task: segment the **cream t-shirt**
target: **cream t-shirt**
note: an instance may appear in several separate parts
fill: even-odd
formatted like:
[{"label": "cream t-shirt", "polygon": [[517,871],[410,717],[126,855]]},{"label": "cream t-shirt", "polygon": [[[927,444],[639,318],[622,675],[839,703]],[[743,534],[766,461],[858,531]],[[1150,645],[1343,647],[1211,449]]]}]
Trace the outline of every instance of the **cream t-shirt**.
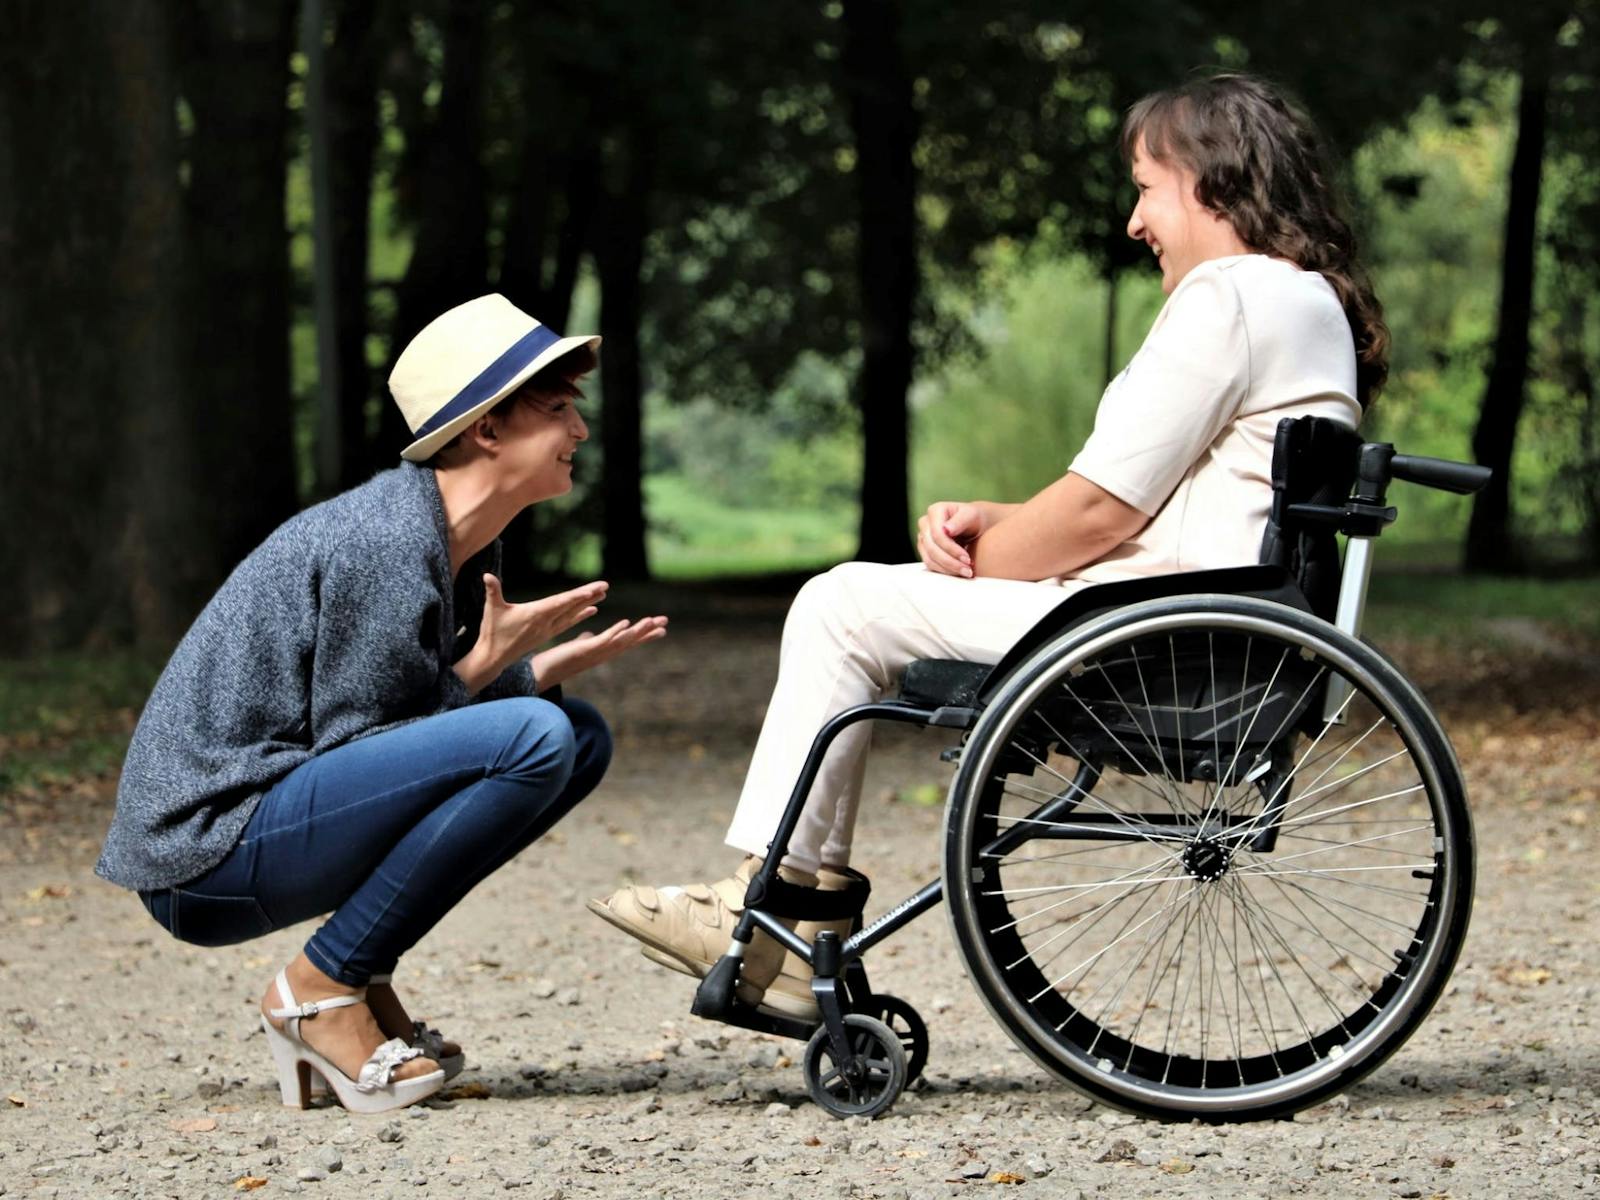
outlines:
[{"label": "cream t-shirt", "polygon": [[1104,582],[1158,574],[1256,563],[1271,499],[1270,467],[1277,423],[1285,417],[1324,416],[1355,429],[1359,421],[1354,344],[1346,316],[1331,285],[1321,275],[1259,254],[1214,259],[1194,267],[1169,297],[1137,354],[1104,391],[1091,435],[1069,468],[1152,518],[1136,536],[1065,581]]}]

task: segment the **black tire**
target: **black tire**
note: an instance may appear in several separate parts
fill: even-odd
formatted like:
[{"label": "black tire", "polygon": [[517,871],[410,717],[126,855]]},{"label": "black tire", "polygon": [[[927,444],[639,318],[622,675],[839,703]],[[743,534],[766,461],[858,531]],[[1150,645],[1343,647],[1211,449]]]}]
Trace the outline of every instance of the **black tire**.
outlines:
[{"label": "black tire", "polygon": [[1415,1030],[1442,991],[1465,937],[1472,897],[1475,852],[1463,781],[1448,740],[1418,692],[1380,655],[1321,620],[1278,604],[1245,597],[1186,596],[1132,605],[1064,635],[1011,673],[973,730],[947,804],[944,885],[957,946],[981,997],[1014,1040],[1046,1068],[1107,1103],[1163,1119],[1241,1120],[1282,1116],[1337,1092],[1376,1067]]},{"label": "black tire", "polygon": [[890,1108],[907,1083],[907,1059],[899,1036],[881,1021],[861,1013],[848,1013],[842,1018],[854,1062],[837,1063],[825,1024],[817,1028],[807,1045],[802,1066],[809,1094],[818,1105],[835,1117],[863,1116],[873,1118]]},{"label": "black tire", "polygon": [[910,1086],[921,1076],[927,1061],[929,1050],[929,1038],[927,1026],[915,1008],[900,997],[884,993],[873,993],[871,1005],[864,1011],[884,1023],[899,1038],[907,1060],[906,1086]]}]

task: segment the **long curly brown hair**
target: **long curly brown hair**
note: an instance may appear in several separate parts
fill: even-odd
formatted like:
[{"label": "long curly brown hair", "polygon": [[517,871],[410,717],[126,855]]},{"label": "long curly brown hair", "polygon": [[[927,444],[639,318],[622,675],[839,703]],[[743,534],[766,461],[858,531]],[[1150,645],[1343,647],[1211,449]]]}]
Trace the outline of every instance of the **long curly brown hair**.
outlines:
[{"label": "long curly brown hair", "polygon": [[1196,175],[1196,197],[1203,206],[1228,219],[1243,242],[1254,251],[1285,259],[1326,278],[1341,301],[1352,331],[1357,357],[1357,399],[1365,409],[1387,380],[1390,337],[1381,305],[1357,256],[1355,237],[1339,210],[1319,135],[1302,109],[1271,84],[1251,75],[1223,72],[1143,97],[1129,109],[1122,128],[1121,150],[1129,163],[1142,137],[1146,155],[1163,162],[1175,160]]}]

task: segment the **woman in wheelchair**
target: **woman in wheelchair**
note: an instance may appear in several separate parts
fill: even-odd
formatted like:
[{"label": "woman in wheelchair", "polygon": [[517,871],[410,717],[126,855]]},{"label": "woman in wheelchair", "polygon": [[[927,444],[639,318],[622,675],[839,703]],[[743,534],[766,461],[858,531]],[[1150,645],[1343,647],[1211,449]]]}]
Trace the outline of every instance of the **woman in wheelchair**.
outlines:
[{"label": "woman in wheelchair", "polygon": [[611,735],[594,707],[560,693],[561,680],[666,633],[659,616],[533,653],[544,642],[594,613],[607,588],[598,582],[530,603],[508,603],[499,588],[500,532],[523,507],[570,491],[573,453],[587,437],[577,380],[595,367],[598,338],[562,338],[497,295],[456,306],[421,330],[400,356],[389,383],[415,437],[398,466],[285,522],[232,573],[178,646],[140,716],[119,783],[116,812],[96,871],[139,894],[150,914],[177,939],[204,947],[238,943],[322,914],[331,914],[264,991],[261,1017],[285,1104],[304,1106],[319,1087],[352,1111],[381,1112],[427,1098],[463,1067],[463,1049],[411,1018],[390,980],[401,957],[482,880],[547,831],[600,782],[610,760]]},{"label": "woman in wheelchair", "polygon": [[[1353,428],[1385,374],[1388,338],[1379,307],[1354,256],[1353,239],[1324,182],[1329,177],[1307,120],[1261,80],[1231,74],[1196,82],[1140,100],[1127,115],[1121,141],[1138,197],[1126,230],[1154,254],[1168,299],[1139,351],[1103,394],[1090,438],[1060,479],[1019,505],[984,501],[934,503],[918,521],[919,564],[846,563],[808,582],[793,602],[783,633],[778,678],[726,842],[747,856],[730,878],[706,886],[626,888],[590,908],[645,943],[647,957],[701,975],[725,952],[750,878],[765,852],[815,732],[838,711],[888,694],[909,662],[923,657],[994,662],[1070,590],[1087,584],[1256,562],[1271,496],[1270,461],[1278,420],[1320,415]],[[822,765],[779,874],[800,886],[843,887],[871,727],[863,724],[842,732]],[[816,1016],[809,969],[759,932],[741,971],[740,1000],[804,1018]]]}]

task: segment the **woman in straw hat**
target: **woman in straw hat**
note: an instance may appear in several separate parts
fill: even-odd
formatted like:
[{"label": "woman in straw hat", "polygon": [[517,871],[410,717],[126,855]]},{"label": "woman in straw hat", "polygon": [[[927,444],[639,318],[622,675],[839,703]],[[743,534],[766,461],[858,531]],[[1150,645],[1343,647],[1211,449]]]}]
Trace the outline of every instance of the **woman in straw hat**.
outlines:
[{"label": "woman in straw hat", "polygon": [[[727,949],[751,878],[775,833],[816,730],[847,707],[883,697],[913,658],[949,658],[993,662],[1062,599],[1066,587],[1257,561],[1271,496],[1270,467],[1274,433],[1282,417],[1321,416],[1352,427],[1386,375],[1388,331],[1327,184],[1329,176],[1310,123],[1276,88],[1249,75],[1218,75],[1149,96],[1129,110],[1121,143],[1138,195],[1126,232],[1153,252],[1168,299],[1139,352],[1102,396],[1092,435],[1062,477],[1022,504],[943,501],[931,506],[918,523],[919,565],[848,563],[810,581],[797,596],[786,621],[775,688],[726,842],[746,857],[731,877],[712,884],[624,888],[589,907],[643,944],[646,958],[681,972],[703,976]],[[835,739],[813,785],[778,874],[794,885],[845,890],[869,728],[862,722]],[[739,999],[789,1017],[816,1020],[809,967],[759,930],[741,960]]]},{"label": "woman in straw hat", "polygon": [[499,583],[500,533],[521,509],[570,490],[573,455],[587,437],[577,380],[595,367],[599,338],[558,336],[499,296],[484,296],[446,312],[421,331],[402,353],[388,382],[415,438],[397,467],[284,523],[233,572],[181,641],[144,709],[130,745],[98,874],[138,892],[150,913],[178,939],[204,946],[237,943],[324,913],[331,914],[264,992],[262,1017],[286,1104],[306,1105],[314,1082],[324,1082],[347,1109],[377,1113],[432,1095],[462,1066],[461,1048],[408,1016],[389,979],[400,957],[479,882],[539,837],[597,785],[610,760],[609,730],[593,707],[560,693],[562,680],[665,634],[665,617],[618,622],[602,633],[539,648],[596,612],[608,589],[602,581],[529,603],[507,602]]}]

